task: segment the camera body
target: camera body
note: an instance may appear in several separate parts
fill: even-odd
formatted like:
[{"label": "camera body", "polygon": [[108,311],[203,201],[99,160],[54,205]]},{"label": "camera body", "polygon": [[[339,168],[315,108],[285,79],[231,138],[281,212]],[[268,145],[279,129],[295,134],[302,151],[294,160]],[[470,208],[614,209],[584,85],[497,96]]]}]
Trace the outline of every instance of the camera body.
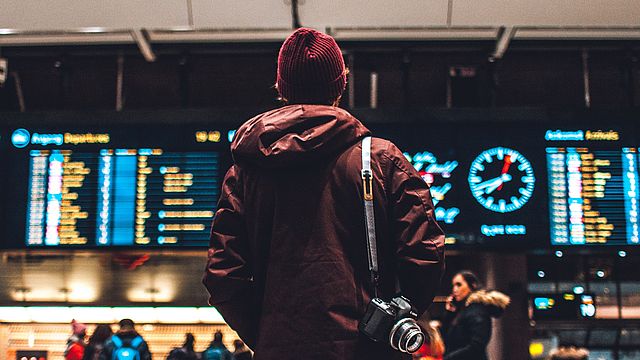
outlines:
[{"label": "camera body", "polygon": [[394,298],[388,303],[378,298],[372,299],[368,306],[365,314],[359,324],[359,330],[373,340],[377,342],[386,341],[395,349],[407,353],[412,353],[417,351],[422,345],[425,339],[425,335],[415,321],[417,315],[413,312],[412,307],[408,299],[401,296]]}]

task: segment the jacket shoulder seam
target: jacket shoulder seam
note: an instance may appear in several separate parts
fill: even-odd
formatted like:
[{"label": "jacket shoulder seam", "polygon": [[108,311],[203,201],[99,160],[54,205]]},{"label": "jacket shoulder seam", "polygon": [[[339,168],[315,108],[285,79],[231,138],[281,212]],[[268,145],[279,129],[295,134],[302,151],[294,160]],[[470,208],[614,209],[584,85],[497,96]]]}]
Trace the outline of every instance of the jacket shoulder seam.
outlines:
[{"label": "jacket shoulder seam", "polygon": [[[389,156],[387,151],[385,151],[384,156],[398,169],[408,178],[411,178],[411,174],[402,166],[398,162],[397,158]],[[422,195],[418,192],[418,191],[414,190],[412,192],[419,198],[424,211],[425,217],[428,211],[427,207],[426,202]],[[390,143],[390,141],[387,150],[391,147]]]}]

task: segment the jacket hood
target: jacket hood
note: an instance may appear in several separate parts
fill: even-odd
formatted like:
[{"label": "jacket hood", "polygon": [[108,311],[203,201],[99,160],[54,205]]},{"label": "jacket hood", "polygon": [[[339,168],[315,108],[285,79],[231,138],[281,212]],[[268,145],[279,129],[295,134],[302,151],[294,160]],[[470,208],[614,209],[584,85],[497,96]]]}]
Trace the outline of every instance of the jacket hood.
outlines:
[{"label": "jacket hood", "polygon": [[468,306],[472,304],[479,304],[483,305],[488,308],[490,315],[495,318],[500,317],[506,308],[510,303],[510,297],[500,292],[496,291],[489,291],[481,290],[473,293],[468,297],[466,301],[466,305]]},{"label": "jacket hood", "polygon": [[67,339],[67,345],[73,344],[74,343],[78,343],[84,345],[84,341],[77,335],[75,334],[71,336]]},{"label": "jacket hood", "polygon": [[124,330],[119,330],[114,334],[122,338],[134,338],[140,335],[139,334],[135,329],[128,329]]},{"label": "jacket hood", "polygon": [[562,347],[555,350],[550,353],[549,359],[554,360],[584,360],[588,359],[589,353],[586,349],[571,347]]},{"label": "jacket hood", "polygon": [[239,128],[231,145],[232,154],[236,162],[245,162],[262,167],[271,168],[281,168],[306,163],[339,153],[357,142],[364,137],[370,135],[370,131],[354,117],[346,111],[337,107],[322,105],[303,105],[297,104],[283,107],[261,114],[248,121]]}]

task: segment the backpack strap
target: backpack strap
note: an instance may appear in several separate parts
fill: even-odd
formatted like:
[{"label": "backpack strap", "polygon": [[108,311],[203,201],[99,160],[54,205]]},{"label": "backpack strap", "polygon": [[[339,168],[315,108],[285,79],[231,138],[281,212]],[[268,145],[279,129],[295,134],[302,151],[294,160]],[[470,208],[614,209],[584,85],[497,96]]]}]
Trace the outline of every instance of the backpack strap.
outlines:
[{"label": "backpack strap", "polygon": [[123,345],[123,341],[117,335],[113,335],[111,339],[116,349],[118,349],[122,347]]},{"label": "backpack strap", "polygon": [[131,342],[131,347],[135,349],[136,349],[142,344],[143,340],[144,339],[140,336],[136,336]]}]

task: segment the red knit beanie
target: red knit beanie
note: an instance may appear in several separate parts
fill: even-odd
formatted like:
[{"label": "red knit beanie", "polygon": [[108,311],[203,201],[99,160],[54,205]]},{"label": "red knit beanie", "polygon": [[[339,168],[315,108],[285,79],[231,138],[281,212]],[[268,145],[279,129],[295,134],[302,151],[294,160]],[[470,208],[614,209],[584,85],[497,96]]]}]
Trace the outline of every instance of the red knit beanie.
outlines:
[{"label": "red knit beanie", "polygon": [[326,104],[335,100],[343,93],[346,85],[346,71],[343,57],[340,48],[332,37],[328,35],[309,28],[300,28],[285,40],[280,50],[278,58],[277,83],[277,88],[281,96],[290,103]]}]

